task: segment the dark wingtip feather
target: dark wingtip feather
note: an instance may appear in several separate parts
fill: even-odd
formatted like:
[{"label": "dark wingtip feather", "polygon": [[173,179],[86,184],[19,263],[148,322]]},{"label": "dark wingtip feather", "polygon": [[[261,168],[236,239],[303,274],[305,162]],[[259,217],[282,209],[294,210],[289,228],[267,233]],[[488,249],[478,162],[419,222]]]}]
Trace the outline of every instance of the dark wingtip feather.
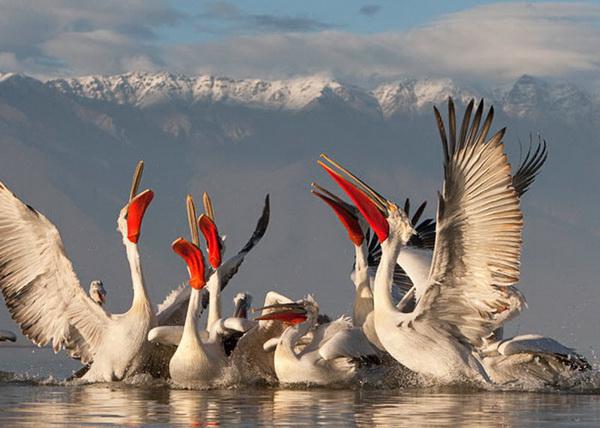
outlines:
[{"label": "dark wingtip feather", "polygon": [[530,186],[534,182],[542,167],[546,162],[548,155],[548,150],[546,141],[539,136],[537,145],[535,151],[532,151],[533,143],[533,138],[531,135],[529,148],[517,171],[513,176],[512,182],[513,186],[519,197],[528,191]]},{"label": "dark wingtip feather", "polygon": [[424,201],[418,208],[411,220],[413,225],[415,225],[419,220],[424,211],[425,208],[427,204],[427,201]]},{"label": "dark wingtip feather", "polygon": [[444,154],[444,163],[447,163],[449,161],[450,157],[447,138],[444,124],[440,113],[436,106],[434,106],[434,113],[436,120],[437,125],[441,140]]}]

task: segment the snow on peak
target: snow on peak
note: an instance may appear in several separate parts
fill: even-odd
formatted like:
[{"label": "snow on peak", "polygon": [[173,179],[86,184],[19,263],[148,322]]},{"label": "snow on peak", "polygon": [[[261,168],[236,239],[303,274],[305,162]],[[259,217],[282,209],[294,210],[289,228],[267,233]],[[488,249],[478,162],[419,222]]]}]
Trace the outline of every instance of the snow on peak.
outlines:
[{"label": "snow on peak", "polygon": [[505,97],[503,104],[503,109],[508,115],[523,117],[533,117],[541,115],[559,115],[572,121],[579,116],[586,116],[594,111],[594,102],[591,96],[585,93],[575,86],[571,84],[561,82],[557,83],[550,83],[544,80],[528,75],[522,75],[514,84]]},{"label": "snow on peak", "polygon": [[[463,88],[449,78],[429,79],[406,79],[380,85],[371,92],[354,86],[343,84],[325,75],[317,75],[280,80],[236,79],[211,75],[203,75],[192,77],[164,72],[157,73],[132,72],[113,76],[88,76],[76,78],[50,80],[45,84],[66,94],[114,103],[134,105],[142,108],[163,104],[172,104],[186,106],[216,103],[246,106],[271,110],[304,110],[326,105],[352,109],[376,118],[390,118],[397,114],[428,112],[433,104],[443,105],[450,95],[460,104],[465,104],[472,98],[486,98],[489,104],[494,104],[510,116],[533,116],[552,115],[571,120],[579,116],[599,111],[598,102],[589,94],[570,84],[551,82],[524,74],[511,87],[484,92]],[[9,73],[0,75],[0,82],[22,78],[32,79]]]},{"label": "snow on peak", "polygon": [[48,84],[62,92],[78,96],[122,104],[129,104],[144,107],[167,102],[181,102],[188,104],[218,102],[247,105],[271,109],[279,109],[300,110],[322,97],[334,96],[358,108],[369,105],[368,94],[357,88],[343,86],[339,82],[320,76],[313,76],[293,79],[268,81],[257,79],[243,79],[239,80],[208,75],[190,77],[168,73],[128,73],[114,76],[89,76],[77,78],[50,80]]},{"label": "snow on peak", "polygon": [[475,96],[472,92],[464,90],[456,85],[451,79],[425,79],[421,80],[411,79],[405,79],[405,80],[384,84],[377,87],[373,92],[374,97],[378,100],[383,113],[386,118],[390,117],[397,113],[420,111],[435,104],[444,104],[450,95],[451,96],[462,103],[466,103]]}]

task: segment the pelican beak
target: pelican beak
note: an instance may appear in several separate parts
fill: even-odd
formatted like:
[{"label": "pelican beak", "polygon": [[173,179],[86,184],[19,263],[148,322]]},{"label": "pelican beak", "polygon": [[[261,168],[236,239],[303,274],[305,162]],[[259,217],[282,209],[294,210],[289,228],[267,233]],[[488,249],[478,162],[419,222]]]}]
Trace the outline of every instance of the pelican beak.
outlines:
[{"label": "pelican beak", "polygon": [[206,285],[204,259],[201,250],[194,244],[182,238],[178,238],[171,245],[174,252],[184,259],[187,265],[190,278],[190,286],[195,289],[201,290]]},{"label": "pelican beak", "polygon": [[207,214],[202,214],[198,219],[198,224],[203,235],[207,243],[210,264],[215,270],[221,265],[221,248],[220,239],[216,225],[212,219]]},{"label": "pelican beak", "polygon": [[315,183],[311,183],[311,193],[318,197],[326,203],[332,208],[347,231],[350,239],[356,246],[360,246],[364,240],[364,234],[358,220],[358,210],[353,206],[345,202],[330,192]]},{"label": "pelican beak", "polygon": [[103,293],[99,292],[98,295],[101,305],[102,304],[103,306],[106,300],[105,295],[105,293]]},{"label": "pelican beak", "polygon": [[[289,304],[277,304],[252,310],[255,312],[261,310],[269,310],[270,312],[254,319],[256,320],[276,320],[295,325],[304,322],[307,318],[307,311],[301,304],[291,303]],[[271,309],[275,309],[272,312]]]},{"label": "pelican beak", "polygon": [[[350,198],[375,232],[380,242],[385,241],[389,235],[389,225],[386,218],[388,216],[391,209],[396,209],[395,205],[389,202],[356,176],[328,157],[322,154],[318,163],[346,193]],[[331,166],[326,164],[324,161],[328,162]],[[351,178],[352,182],[347,177]]]},{"label": "pelican beak", "polygon": [[127,238],[133,243],[137,244],[141,231],[141,226],[144,214],[147,208],[151,202],[154,196],[152,190],[147,189],[133,198],[129,203],[127,209]]}]

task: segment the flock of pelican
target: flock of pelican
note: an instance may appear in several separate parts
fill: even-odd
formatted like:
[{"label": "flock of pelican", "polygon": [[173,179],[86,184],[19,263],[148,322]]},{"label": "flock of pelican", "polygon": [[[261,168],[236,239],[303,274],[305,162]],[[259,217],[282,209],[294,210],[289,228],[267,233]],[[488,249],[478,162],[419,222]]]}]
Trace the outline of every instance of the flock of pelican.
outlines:
[{"label": "flock of pelican", "polygon": [[[323,154],[318,163],[352,202],[347,202],[314,182],[311,191],[329,206],[342,223],[355,250],[354,268],[351,277],[355,287],[353,314],[333,320],[319,312],[319,306],[311,294],[297,301],[273,291],[267,292],[262,307],[251,309],[251,295],[236,293],[232,317],[221,314],[221,293],[254,246],[262,239],[270,219],[269,195],[251,238],[238,253],[225,260],[224,238],[219,234],[210,196],[203,194],[204,213],[198,217],[192,196],[186,202],[191,239],[178,238],[170,246],[187,266],[189,281],[173,290],[155,310],[148,297],[139,251],[142,221],[154,195],[151,189],[138,193],[143,167],[140,161],[134,174],[129,199],[118,215],[117,223],[130,267],[133,297],[130,309],[122,314],[110,314],[105,308],[107,294],[101,281],[92,281],[88,294],[84,291],[65,252],[58,230],[44,215],[23,202],[0,182],[0,287],[9,312],[27,338],[40,347],[51,343],[55,353],[62,349],[85,366],[72,376],[91,382],[116,381],[141,373],[170,378],[175,385],[186,387],[218,387],[232,368],[243,382],[326,385],[352,382],[369,368],[391,373],[413,373],[438,383],[466,382],[487,385],[535,384],[554,385],[592,368],[585,358],[551,338],[532,334],[503,338],[503,325],[527,307],[523,296],[515,286],[519,282],[523,219],[520,202],[548,157],[545,141],[531,147],[515,173],[511,167],[502,144],[505,128],[490,136],[494,108],[484,117],[484,103],[469,102],[459,129],[453,100],[449,98],[447,124],[434,107],[443,150],[444,178],[435,219],[420,221],[426,204],[422,203],[411,215],[409,200],[401,205],[389,200],[333,159]],[[0,330],[0,340],[15,340],[15,334]],[[206,256],[201,249],[200,234],[205,242]],[[250,312],[261,312],[252,320]],[[206,322],[199,321],[206,310]]]}]

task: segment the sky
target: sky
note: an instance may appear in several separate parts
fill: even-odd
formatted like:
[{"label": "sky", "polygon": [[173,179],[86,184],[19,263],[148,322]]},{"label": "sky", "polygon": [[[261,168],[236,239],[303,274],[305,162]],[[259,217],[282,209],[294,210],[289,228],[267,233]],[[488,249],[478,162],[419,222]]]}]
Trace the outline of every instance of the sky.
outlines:
[{"label": "sky", "polygon": [[415,1],[351,1],[341,0],[286,2],[273,0],[253,1],[134,0],[130,1],[109,0],[101,2],[66,0],[33,1],[0,0],[0,71],[25,73],[40,78],[119,73],[131,71],[167,71],[191,75],[211,73],[237,78],[251,77],[269,79],[287,78],[302,75],[323,74],[350,83],[366,86],[407,77],[450,77],[458,81],[490,86],[508,84],[526,72],[544,78],[572,81],[595,90],[600,89],[600,60],[596,52],[600,42],[600,2],[565,2]]}]

